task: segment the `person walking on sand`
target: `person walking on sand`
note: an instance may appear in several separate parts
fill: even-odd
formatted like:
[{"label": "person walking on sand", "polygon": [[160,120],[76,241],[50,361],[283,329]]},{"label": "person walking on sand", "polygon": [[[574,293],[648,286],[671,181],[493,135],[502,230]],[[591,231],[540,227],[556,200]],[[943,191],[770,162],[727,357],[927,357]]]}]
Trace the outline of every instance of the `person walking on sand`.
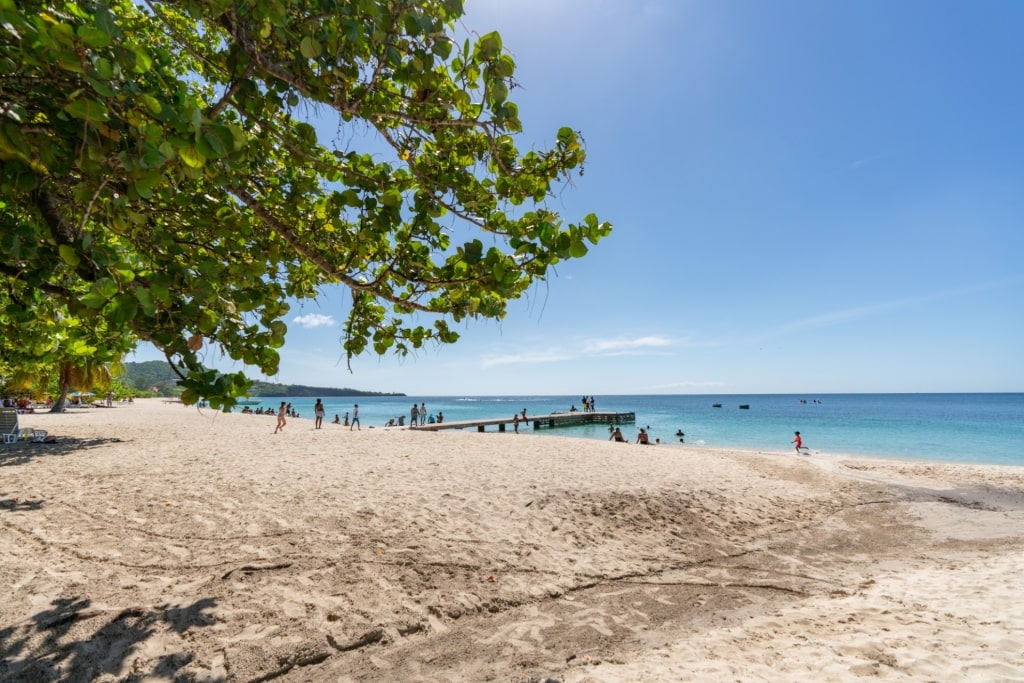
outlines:
[{"label": "person walking on sand", "polygon": [[410,411],[410,427],[418,425],[419,409],[414,402]]},{"label": "person walking on sand", "polygon": [[321,429],[324,416],[325,416],[325,410],[321,399],[318,398],[314,407],[315,419],[315,429]]},{"label": "person walking on sand", "polygon": [[518,414],[514,413],[513,421],[514,431],[517,435],[519,433],[519,429],[520,419]]},{"label": "person walking on sand", "polygon": [[803,448],[801,435],[799,431],[794,431],[795,437],[792,441],[795,445],[796,454],[801,455],[802,453],[802,448]]},{"label": "person walking on sand", "polygon": [[361,425],[359,417],[359,408],[358,404],[354,404],[351,421],[350,430],[351,432],[358,424],[361,432]]},{"label": "person walking on sand", "polygon": [[275,434],[282,430],[286,424],[286,403],[282,401],[279,408],[277,412],[277,422],[274,433]]}]

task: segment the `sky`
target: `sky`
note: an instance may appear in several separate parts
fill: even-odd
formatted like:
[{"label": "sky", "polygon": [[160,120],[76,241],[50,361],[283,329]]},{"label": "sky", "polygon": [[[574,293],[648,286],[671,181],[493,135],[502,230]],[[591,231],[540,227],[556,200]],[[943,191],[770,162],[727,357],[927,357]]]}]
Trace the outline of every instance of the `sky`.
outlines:
[{"label": "sky", "polygon": [[[519,149],[549,146],[562,125],[582,131],[588,154],[584,175],[548,201],[569,222],[592,212],[615,227],[585,258],[559,264],[550,278],[509,304],[505,320],[459,322],[457,344],[426,348],[405,359],[364,355],[347,367],[340,341],[346,296],[339,289],[292,309],[277,377],[208,356],[211,365],[277,382],[423,395],[561,395],[1024,391],[1024,41],[1024,3],[1013,0],[829,0],[693,0],[465,0],[464,30],[482,34],[496,29],[518,65],[511,97],[518,105],[524,128]],[[160,358],[145,347],[126,361]]]}]

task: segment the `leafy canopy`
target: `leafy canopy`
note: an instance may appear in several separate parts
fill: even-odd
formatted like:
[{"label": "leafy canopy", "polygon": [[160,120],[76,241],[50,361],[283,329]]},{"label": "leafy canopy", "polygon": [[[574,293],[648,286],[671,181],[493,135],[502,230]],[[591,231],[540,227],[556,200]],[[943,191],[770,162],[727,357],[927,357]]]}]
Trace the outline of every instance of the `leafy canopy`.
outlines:
[{"label": "leafy canopy", "polygon": [[[509,98],[515,66],[496,32],[455,43],[462,0],[187,0],[180,2],[44,2],[0,0],[0,278],[0,335],[5,335],[0,368],[88,359],[96,363],[119,357],[141,339],[160,347],[181,376],[186,402],[206,396],[214,406],[231,405],[251,384],[241,373],[222,375],[203,366],[204,354],[213,347],[271,376],[277,372],[289,300],[311,299],[327,285],[343,285],[351,291],[343,344],[349,358],[367,351],[404,354],[429,342],[452,343],[459,337],[448,324],[468,317],[503,318],[508,301],[520,296],[560,261],[581,256],[612,229],[592,215],[568,224],[544,202],[583,165],[585,154],[577,131],[558,129],[551,149],[520,151],[515,142],[521,126],[516,105]],[[314,124],[326,121],[336,129],[329,144]]]}]

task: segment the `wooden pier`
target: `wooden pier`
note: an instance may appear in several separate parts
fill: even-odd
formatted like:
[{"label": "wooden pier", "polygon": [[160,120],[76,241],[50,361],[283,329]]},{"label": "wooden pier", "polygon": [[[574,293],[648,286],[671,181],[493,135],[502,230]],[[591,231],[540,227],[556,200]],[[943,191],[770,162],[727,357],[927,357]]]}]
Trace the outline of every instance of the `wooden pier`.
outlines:
[{"label": "wooden pier", "polygon": [[[614,425],[635,423],[635,412],[622,412],[600,411],[590,412],[576,411],[574,412],[558,412],[545,415],[520,417],[520,430],[530,425],[535,430],[589,424],[597,424]],[[485,432],[487,427],[496,425],[498,433],[513,430],[514,417],[509,417],[430,423],[409,428],[418,430],[433,431],[448,429],[463,429],[476,428],[478,432]]]}]

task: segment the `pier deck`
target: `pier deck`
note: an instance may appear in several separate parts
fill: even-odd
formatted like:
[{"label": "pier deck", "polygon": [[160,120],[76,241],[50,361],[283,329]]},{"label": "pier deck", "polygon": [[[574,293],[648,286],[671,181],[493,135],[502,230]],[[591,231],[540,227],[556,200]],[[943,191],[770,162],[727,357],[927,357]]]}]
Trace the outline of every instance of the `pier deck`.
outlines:
[{"label": "pier deck", "polygon": [[[577,411],[575,412],[558,412],[545,415],[529,415],[525,421],[520,418],[521,429],[528,425],[535,430],[550,428],[588,424],[627,424],[635,422],[635,412],[621,412],[603,411],[589,412]],[[416,430],[435,431],[447,429],[462,429],[475,428],[480,432],[484,432],[488,426],[496,426],[499,433],[512,429],[514,418],[510,417],[481,419],[435,423],[429,423],[415,427]]]}]

